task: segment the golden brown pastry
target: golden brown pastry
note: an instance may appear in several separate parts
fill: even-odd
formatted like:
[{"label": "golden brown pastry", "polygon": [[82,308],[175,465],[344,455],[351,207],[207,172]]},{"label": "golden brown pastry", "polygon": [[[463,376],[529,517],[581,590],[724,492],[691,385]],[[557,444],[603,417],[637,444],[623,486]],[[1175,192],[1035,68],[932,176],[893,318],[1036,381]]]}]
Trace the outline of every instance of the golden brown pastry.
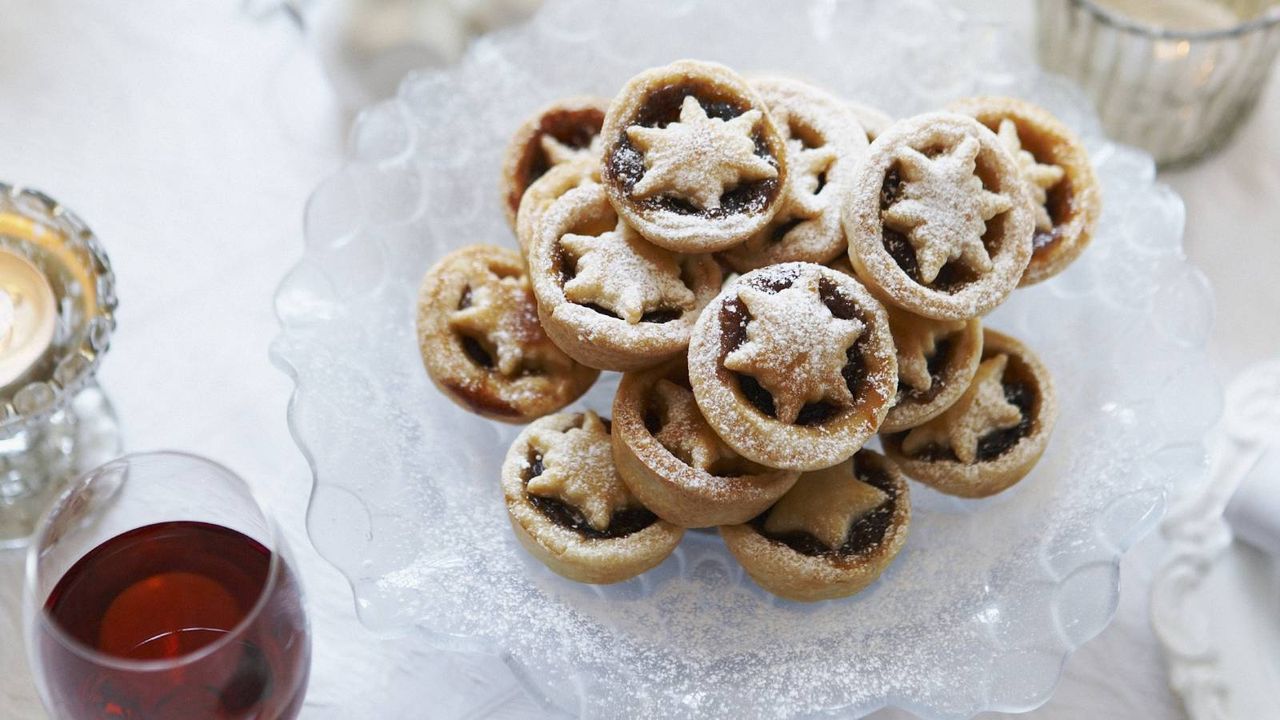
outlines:
[{"label": "golden brown pastry", "polygon": [[536,304],[519,252],[487,245],[470,245],[446,255],[425,274],[418,299],[417,328],[421,355],[429,377],[447,397],[469,410],[489,418],[514,423],[526,422],[565,407],[591,387],[600,372],[575,362],[548,339],[538,320]]},{"label": "golden brown pastry", "polygon": [[955,102],[950,109],[973,117],[997,134],[1020,168],[1035,215],[1035,229],[1032,258],[1019,284],[1025,286],[1040,282],[1060,272],[1079,256],[1091,240],[1100,211],[1101,194],[1093,168],[1083,144],[1073,132],[1046,110],[1026,101],[1007,97],[974,97]]},{"label": "golden brown pastry", "polygon": [[676,252],[705,253],[726,249],[759,232],[780,209],[788,180],[785,142],[758,95],[740,76],[721,64],[684,60],[645,71],[629,80],[611,104],[604,122],[602,180],[618,213],[650,242]]},{"label": "golden brown pastry", "polygon": [[682,527],[706,527],[747,522],[773,503],[792,486],[800,473],[763,467],[742,458],[719,438],[703,417],[690,388],[683,358],[649,370],[625,374],[613,403],[613,430],[614,458],[622,478],[643,504],[663,519]]},{"label": "golden brown pastry", "polygon": [[689,376],[697,401],[708,422],[725,441],[744,457],[772,468],[816,471],[850,457],[879,427],[893,400],[897,381],[896,359],[886,311],[854,278],[823,266],[805,263],[790,263],[754,270],[726,287],[698,319],[689,348]]},{"label": "golden brown pastry", "polygon": [[526,254],[539,228],[546,211],[561,197],[570,190],[599,182],[599,162],[594,160],[579,159],[558,164],[550,169],[524,191],[516,218],[515,231],[522,252]]},{"label": "golden brown pastry", "polygon": [[752,81],[752,85],[760,94],[785,141],[790,179],[781,209],[766,226],[743,243],[724,252],[720,258],[737,271],[744,272],[768,265],[794,261],[824,263],[846,253],[848,245],[840,219],[855,172],[866,152],[866,134],[847,106],[823,91],[799,81],[785,78],[761,78]]},{"label": "golden brown pastry", "polygon": [[523,194],[538,179],[558,165],[585,161],[598,164],[600,156],[600,133],[609,101],[604,98],[583,96],[558,100],[540,109],[527,119],[513,135],[506,150],[502,173],[501,192],[508,223],[516,230],[517,213]]},{"label": "golden brown pastry", "polygon": [[1033,217],[1019,169],[996,135],[969,116],[947,113],[931,113],[896,122],[873,142],[855,185],[845,220],[852,265],[858,277],[880,298],[918,315],[943,320],[967,319],[984,314],[1002,302],[1017,285],[1031,257]]},{"label": "golden brown pastry", "polygon": [[617,216],[600,185],[588,185],[568,192],[548,210],[527,256],[543,328],[561,349],[583,364],[604,369],[625,371],[653,366],[685,351],[696,316],[721,287],[721,269],[711,256],[682,256],[651,244]]},{"label": "golden brown pastry", "polygon": [[915,315],[891,306],[887,308],[898,359],[898,389],[895,403],[881,427],[880,432],[895,432],[917,426],[939,415],[954,403],[968,387],[981,360],[983,338],[981,321],[976,318],[965,320],[933,320]]},{"label": "golden brown pastry", "polygon": [[988,328],[984,330],[983,359],[967,391],[946,411],[933,420],[905,432],[882,436],[886,453],[900,465],[906,474],[945,493],[966,497],[983,497],[998,493],[1018,482],[1036,465],[1046,446],[1056,415],[1056,402],[1052,380],[1040,360],[1019,341]]},{"label": "golden brown pastry", "polygon": [[613,462],[609,426],[593,412],[553,415],[534,422],[519,435],[509,451],[502,468],[502,486],[509,516],[519,542],[534,556],[558,574],[580,582],[603,584],[623,581],[658,565],[676,548],[684,530],[659,519],[636,500],[618,475]]},{"label": "golden brown pastry", "polygon": [[876,580],[896,557],[906,540],[910,518],[909,487],[894,464],[878,454],[864,449],[850,459],[830,468],[801,475],[794,487],[767,511],[746,524],[721,527],[721,534],[728,548],[755,581],[769,592],[791,600],[814,601],[848,596],[858,592]]}]

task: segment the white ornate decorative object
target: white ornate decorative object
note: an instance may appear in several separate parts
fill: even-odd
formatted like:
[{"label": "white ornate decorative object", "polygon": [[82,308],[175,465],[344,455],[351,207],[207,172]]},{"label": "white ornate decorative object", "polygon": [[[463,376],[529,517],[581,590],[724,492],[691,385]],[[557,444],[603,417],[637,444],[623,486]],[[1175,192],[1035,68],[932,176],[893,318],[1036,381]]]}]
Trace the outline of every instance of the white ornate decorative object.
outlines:
[{"label": "white ornate decorative object", "polygon": [[[1274,663],[1249,659],[1259,646],[1280,649],[1280,635],[1269,635],[1263,625],[1269,621],[1275,630],[1274,598],[1260,603],[1250,595],[1258,590],[1257,574],[1267,575],[1268,564],[1249,561],[1257,553],[1234,546],[1232,532],[1222,513],[1241,481],[1280,434],[1280,360],[1253,366],[1228,387],[1223,421],[1212,445],[1210,479],[1206,486],[1189,491],[1176,500],[1161,528],[1171,547],[1153,581],[1151,593],[1151,622],[1166,652],[1171,686],[1181,695],[1192,720],[1243,720],[1263,716],[1280,702],[1280,680]],[[1263,584],[1262,592],[1275,592]]]}]

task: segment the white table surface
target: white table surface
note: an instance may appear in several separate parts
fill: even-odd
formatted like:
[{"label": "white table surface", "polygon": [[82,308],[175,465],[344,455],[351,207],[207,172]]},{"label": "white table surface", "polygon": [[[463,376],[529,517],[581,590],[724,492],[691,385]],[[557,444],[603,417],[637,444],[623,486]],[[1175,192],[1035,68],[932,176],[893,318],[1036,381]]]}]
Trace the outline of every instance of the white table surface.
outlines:
[{"label": "white table surface", "polygon": [[[128,450],[180,448],[220,459],[262,489],[286,528],[308,592],[316,655],[304,719],[534,717],[540,714],[497,658],[434,651],[413,637],[378,638],[358,624],[346,583],[310,547],[303,528],[310,473],[288,435],[283,416],[291,383],[268,363],[267,346],[277,330],[271,303],[273,288],[301,251],[301,208],[311,188],[339,162],[345,121],[313,56],[283,17],[252,21],[235,0],[98,2],[0,0],[0,178],[48,191],[82,215],[105,241],[120,281],[119,329],[101,373],[101,382],[118,407]],[[1188,202],[1187,250],[1217,287],[1219,320],[1213,340],[1223,378],[1251,362],[1280,354],[1276,315],[1280,307],[1280,201],[1280,78],[1274,78],[1262,108],[1230,149],[1197,168],[1166,176]],[[1139,543],[1123,562],[1121,604],[1114,624],[1070,658],[1055,696],[1029,718],[1183,718],[1181,706],[1168,689],[1161,656],[1147,620],[1147,588],[1163,544],[1156,534]],[[0,719],[42,717],[22,655],[19,614],[20,556],[0,552]],[[879,718],[908,717],[889,710]]]}]

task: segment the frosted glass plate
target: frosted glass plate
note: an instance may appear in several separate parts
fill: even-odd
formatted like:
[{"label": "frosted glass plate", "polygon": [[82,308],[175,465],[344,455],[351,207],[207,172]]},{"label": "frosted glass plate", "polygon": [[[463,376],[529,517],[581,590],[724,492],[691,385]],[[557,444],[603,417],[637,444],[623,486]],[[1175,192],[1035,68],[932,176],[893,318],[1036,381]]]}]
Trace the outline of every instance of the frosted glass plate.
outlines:
[{"label": "frosted glass plate", "polygon": [[[347,163],[316,190],[306,209],[306,255],[281,283],[276,303],[283,328],[272,355],[298,384],[288,413],[291,427],[316,476],[308,526],[315,546],[351,580],[362,621],[375,629],[420,631],[442,646],[498,651],[546,704],[589,717],[857,714],[894,704],[931,718],[963,718],[984,709],[1026,711],[1047,699],[1069,652],[1104,629],[1117,604],[1119,555],[1160,518],[1167,487],[1204,474],[1202,435],[1218,416],[1221,398],[1204,353],[1212,312],[1211,291],[1181,252],[1183,205],[1168,188],[1156,184],[1149,156],[1106,141],[1084,97],[1061,80],[1039,74],[999,27],[977,24],[939,2],[796,2],[683,0],[637,3],[553,0],[529,25],[480,40],[455,69],[410,75],[395,100],[366,109],[353,129]],[[913,521],[908,544],[882,580],[856,597],[806,606],[778,601],[751,583],[713,534],[691,532],[669,561],[638,579],[612,587],[581,586],[553,575],[519,548],[508,526],[498,481],[499,463],[517,431],[470,416],[434,391],[420,365],[414,333],[414,298],[421,274],[441,254],[467,243],[513,244],[496,192],[501,153],[508,136],[529,111],[561,95],[613,93],[635,71],[687,56],[723,61],[743,71],[787,72],[902,116],[981,91],[1025,96],[1048,107],[1084,137],[1101,176],[1105,206],[1096,240],[1083,258],[1058,279],[1018,293],[989,323],[1024,338],[1046,361],[1058,384],[1062,413],[1048,452],[1033,474],[1012,490],[990,500],[961,502],[913,485]],[[580,405],[607,411],[617,377],[608,373]]]}]

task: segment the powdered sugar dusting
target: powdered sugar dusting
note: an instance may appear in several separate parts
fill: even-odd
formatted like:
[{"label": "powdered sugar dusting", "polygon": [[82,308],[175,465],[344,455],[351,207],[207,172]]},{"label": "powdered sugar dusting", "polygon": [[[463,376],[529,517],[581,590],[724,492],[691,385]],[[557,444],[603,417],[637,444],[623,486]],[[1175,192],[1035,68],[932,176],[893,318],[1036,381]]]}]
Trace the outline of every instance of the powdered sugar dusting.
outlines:
[{"label": "powdered sugar dusting", "polygon": [[[964,319],[983,314],[1003,302],[1016,287],[1032,255],[1033,217],[1019,169],[992,132],[973,119],[952,113],[925,113],[894,124],[874,141],[855,184],[845,223],[850,243],[850,257],[856,272],[884,299],[907,310],[936,319]],[[910,240],[914,274],[888,249],[886,231],[901,231]],[[950,263],[962,264],[973,278],[953,288],[935,284],[940,272]],[[892,173],[900,173],[902,190],[884,208],[887,181]]]},{"label": "powdered sugar dusting", "polygon": [[[782,193],[789,181],[783,140],[761,101],[743,79],[723,64],[691,60],[683,60],[646,70],[628,80],[610,106],[601,135],[605,138],[602,174],[612,201],[626,220],[652,242],[672,250],[687,252],[714,252],[737,244],[768,222],[782,205]],[[665,124],[644,121],[664,95],[679,91],[679,119]],[[705,105],[711,103],[733,109],[727,117],[709,117]],[[672,206],[673,199],[684,206]]]},{"label": "powdered sugar dusting", "polygon": [[844,405],[853,403],[853,396],[841,373],[848,362],[846,352],[866,330],[866,325],[855,317],[844,318],[832,315],[823,304],[819,288],[819,273],[809,273],[795,279],[789,287],[770,293],[746,282],[738,288],[737,298],[751,318],[745,326],[746,340],[726,355],[722,361],[727,369],[754,376],[772,395],[778,419],[785,423],[794,423],[805,404],[826,401]]},{"label": "powdered sugar dusting", "polygon": [[684,98],[678,120],[663,127],[629,126],[626,130],[628,138],[643,153],[645,173],[630,191],[639,198],[668,194],[692,201],[703,211],[720,209],[723,194],[746,182],[776,178],[779,171],[770,161],[756,155],[753,137],[764,116],[760,109],[752,109],[728,120],[708,116],[700,101],[690,94]]},{"label": "powdered sugar dusting", "polygon": [[[622,224],[598,239],[577,235],[572,231],[581,226],[616,221],[617,217],[599,185],[593,184],[569,190],[547,210],[528,253],[530,272],[544,328],[556,343],[585,365],[617,369],[641,368],[684,349],[697,314],[721,286],[721,270],[711,257],[702,255],[677,256],[651,245]],[[565,280],[565,255],[577,253],[582,275]],[[645,310],[670,310],[674,315],[662,322],[643,321]],[[639,278],[648,278],[652,285],[642,285]],[[601,251],[612,258],[600,258]]]},{"label": "powdered sugar dusting", "polygon": [[[808,263],[786,263],[752,271],[724,289],[698,319],[689,346],[689,376],[701,410],[723,440],[744,456],[768,466],[799,470],[814,470],[828,467],[852,455],[875,430],[887,412],[896,388],[896,360],[885,310],[856,280],[835,270]],[[773,413],[761,409],[750,399],[740,377],[752,376],[772,395]],[[726,343],[725,313],[738,313],[744,341],[735,347]],[[853,387],[844,382],[849,361],[846,351],[860,356],[866,376]],[[821,406],[815,421],[800,422],[799,413]],[[844,392],[833,390],[832,383],[841,383]]]},{"label": "powdered sugar dusting", "polygon": [[[316,547],[352,580],[362,619],[373,627],[418,635],[423,653],[435,646],[481,648],[504,655],[533,693],[565,711],[591,717],[644,716],[670,717],[855,715],[894,703],[931,718],[965,718],[985,708],[1028,709],[1048,695],[1070,647],[1102,627],[1082,620],[1064,634],[1059,618],[1080,618],[1073,602],[1103,605],[1117,596],[1114,583],[1081,584],[1080,566],[1114,563],[1135,527],[1103,519],[1121,498],[1159,497],[1162,487],[1194,475],[1197,439],[1216,416],[1200,325],[1168,322],[1155,291],[1187,271],[1174,223],[1151,223],[1181,211],[1173,195],[1152,186],[1150,158],[1107,142],[1076,92],[1000,54],[999,33],[964,23],[927,0],[917,13],[867,13],[862,3],[841,3],[812,28],[805,13],[779,13],[774,1],[740,0],[731,15],[718,3],[656,2],[622,4],[552,0],[550,10],[526,28],[479,41],[456,71],[411,77],[397,103],[415,127],[411,167],[423,177],[422,217],[407,223],[366,206],[348,247],[375,249],[387,262],[373,281],[314,246],[283,287],[278,303],[286,327],[274,351],[299,382],[289,419],[317,475],[309,526]],[[1062,275],[1016,294],[989,318],[990,325],[1012,331],[1044,358],[1065,394],[1053,442],[1034,472],[1010,491],[985,501],[959,501],[914,486],[912,527],[903,552],[877,583],[853,598],[810,605],[776,601],[750,582],[714,535],[690,532],[666,563],[632,581],[600,589],[565,581],[528,556],[513,537],[497,480],[502,454],[517,434],[455,408],[430,386],[418,360],[412,313],[416,285],[425,269],[448,248],[508,236],[499,200],[491,190],[503,145],[524,114],[555,98],[585,92],[612,93],[638,69],[689,54],[814,78],[840,96],[878,105],[900,117],[937,107],[956,95],[995,91],[1030,97],[1076,128],[1095,159],[1106,202],[1093,247]],[[616,376],[606,375],[579,406],[608,409]],[[1150,274],[1128,273],[1123,288],[1107,282],[1113,268],[1151,267]],[[372,169],[382,181],[404,168],[396,164]],[[769,37],[768,43],[743,44],[742,37]]]},{"label": "powdered sugar dusting", "polygon": [[841,222],[841,217],[857,167],[866,152],[866,135],[855,115],[838,100],[822,90],[799,81],[785,78],[757,78],[751,82],[767,104],[786,143],[788,168],[791,176],[782,207],[766,227],[749,238],[741,245],[722,254],[733,268],[743,271],[781,262],[798,261],[824,263],[846,252],[848,245]]}]

